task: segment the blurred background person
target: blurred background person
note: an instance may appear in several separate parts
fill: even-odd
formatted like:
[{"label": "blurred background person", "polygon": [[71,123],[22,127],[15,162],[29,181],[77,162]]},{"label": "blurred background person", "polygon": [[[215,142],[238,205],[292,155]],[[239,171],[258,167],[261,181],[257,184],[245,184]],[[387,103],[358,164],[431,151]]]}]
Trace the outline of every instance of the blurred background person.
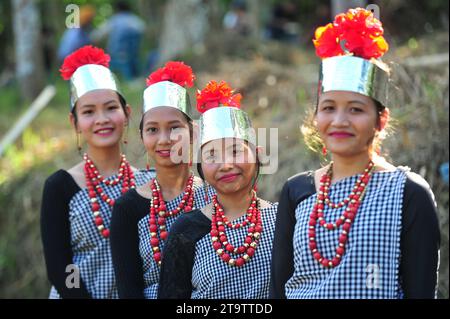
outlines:
[{"label": "blurred background person", "polygon": [[299,40],[301,30],[298,17],[299,13],[297,5],[293,1],[288,1],[275,5],[272,10],[272,19],[269,24],[267,29],[268,37],[272,39],[290,43],[297,43]]},{"label": "blurred background person", "polygon": [[68,28],[64,33],[61,39],[57,54],[57,56],[59,63],[57,64],[61,64],[65,57],[80,48],[84,46],[92,43],[90,36],[90,34],[92,27],[92,22],[96,14],[95,8],[91,5],[82,5],[80,9],[79,21],[80,25],[78,28]]},{"label": "blurred background person", "polygon": [[127,80],[131,80],[139,75],[139,50],[142,37],[146,27],[144,21],[132,12],[129,3],[122,1],[118,1],[115,8],[116,12],[96,30],[92,32],[92,38],[94,42],[98,42],[107,37],[108,37],[107,50],[111,57],[111,62],[110,67],[113,72],[119,73]]},{"label": "blurred background person", "polygon": [[230,10],[225,14],[223,22],[223,26],[225,30],[235,34],[243,35],[245,36],[250,34],[250,26],[247,8],[246,2],[243,0],[234,0],[230,6]]}]

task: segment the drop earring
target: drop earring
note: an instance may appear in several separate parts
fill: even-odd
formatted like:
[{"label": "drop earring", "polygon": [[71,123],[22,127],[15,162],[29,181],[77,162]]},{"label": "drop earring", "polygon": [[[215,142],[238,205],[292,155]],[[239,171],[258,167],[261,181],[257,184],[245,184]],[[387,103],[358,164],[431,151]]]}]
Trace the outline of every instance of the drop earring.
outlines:
[{"label": "drop earring", "polygon": [[326,146],[323,146],[322,151],[322,155],[325,157],[327,154],[327,150]]},{"label": "drop earring", "polygon": [[81,152],[82,148],[81,143],[81,133],[79,132],[76,133],[77,144],[77,148],[78,152],[80,155],[81,157]]},{"label": "drop earring", "polygon": [[125,129],[123,135],[123,142],[126,146],[128,143],[128,125],[125,125],[124,127]]}]

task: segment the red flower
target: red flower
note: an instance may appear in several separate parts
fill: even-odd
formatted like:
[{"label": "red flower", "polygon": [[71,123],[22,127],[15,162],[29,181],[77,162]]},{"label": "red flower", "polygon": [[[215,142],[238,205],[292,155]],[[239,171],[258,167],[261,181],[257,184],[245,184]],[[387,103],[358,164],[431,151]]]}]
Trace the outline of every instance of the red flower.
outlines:
[{"label": "red flower", "polygon": [[361,8],[347,10],[347,13],[340,14],[336,16],[334,22],[323,27],[319,27],[316,31],[315,39],[313,41],[316,48],[317,55],[323,58],[341,55],[344,54],[341,47],[341,42],[343,42],[346,49],[350,54],[367,59],[378,58],[388,51],[388,44],[382,36],[384,32],[381,22],[374,17],[372,12]]},{"label": "red flower", "polygon": [[315,32],[315,38],[313,42],[316,48],[316,53],[319,57],[324,58],[342,55],[345,54],[340,45],[340,35],[337,30],[334,26],[330,23],[325,26],[317,28]]},{"label": "red flower", "polygon": [[168,61],[165,66],[157,70],[151,74],[147,79],[147,86],[160,82],[165,81],[170,81],[184,87],[192,87],[194,84],[195,76],[193,72],[191,67],[183,63],[184,62]]},{"label": "red flower", "polygon": [[222,81],[219,84],[215,81],[210,81],[202,91],[197,91],[197,110],[201,113],[203,113],[210,109],[221,106],[220,105],[239,108],[242,95],[240,94],[233,94],[234,92],[230,86],[226,82]]},{"label": "red flower", "polygon": [[378,37],[383,35],[384,31],[381,22],[374,17],[372,12],[361,8],[354,9],[350,9],[347,13],[343,14],[337,15],[333,24],[338,28],[340,33],[345,35],[345,33],[350,31],[359,32],[361,35],[365,35],[373,37]]},{"label": "red flower", "polygon": [[60,71],[61,75],[64,80],[69,80],[75,71],[80,67],[87,64],[91,64],[102,65],[109,68],[110,56],[101,49],[90,45],[88,45],[79,49],[66,57],[59,71]]}]

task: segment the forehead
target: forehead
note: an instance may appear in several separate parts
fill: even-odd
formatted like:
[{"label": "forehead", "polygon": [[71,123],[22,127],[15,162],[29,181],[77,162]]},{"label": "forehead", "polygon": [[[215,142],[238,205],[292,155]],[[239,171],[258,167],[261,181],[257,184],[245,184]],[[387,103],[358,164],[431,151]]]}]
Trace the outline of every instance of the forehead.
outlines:
[{"label": "forehead", "polygon": [[372,99],[370,97],[363,95],[359,93],[347,91],[330,91],[322,93],[319,99],[319,103],[321,103],[325,101],[346,102],[356,101],[366,105],[372,105],[373,103]]},{"label": "forehead", "polygon": [[243,147],[247,146],[247,144],[243,139],[233,138],[221,138],[223,139],[218,139],[210,141],[204,145],[203,144],[202,150],[213,150],[211,149],[218,150],[226,149],[228,148],[236,145],[237,146]]},{"label": "forehead", "polygon": [[120,101],[117,92],[114,91],[109,89],[101,89],[97,90],[91,91],[85,94],[78,99],[77,104],[81,107],[85,105],[102,105],[111,101],[115,102],[120,103]]},{"label": "forehead", "polygon": [[167,123],[177,121],[184,123],[187,123],[187,119],[182,112],[172,107],[156,107],[158,108],[153,108],[146,112],[143,119],[144,124],[151,123]]}]

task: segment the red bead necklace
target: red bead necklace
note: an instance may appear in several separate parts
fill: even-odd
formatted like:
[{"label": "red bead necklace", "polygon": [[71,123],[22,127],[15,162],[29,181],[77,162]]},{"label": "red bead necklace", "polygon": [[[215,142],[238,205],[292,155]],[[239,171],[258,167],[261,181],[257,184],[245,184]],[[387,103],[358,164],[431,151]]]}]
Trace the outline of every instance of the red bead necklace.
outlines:
[{"label": "red bead necklace", "polygon": [[[214,195],[212,199],[213,205],[213,211],[211,220],[212,228],[210,233],[213,246],[216,252],[224,262],[231,266],[241,267],[251,259],[254,255],[263,229],[262,224],[261,213],[257,204],[258,201],[254,192],[253,194],[250,206],[247,210],[246,215],[246,219],[241,223],[232,224],[224,215],[224,210],[217,199],[217,195]],[[226,227],[233,229],[241,228],[247,226],[248,224],[248,233],[244,241],[244,244],[236,248],[229,242],[225,232]],[[230,253],[240,256],[236,259],[231,257]]]},{"label": "red bead necklace", "polygon": [[168,236],[168,232],[166,228],[166,218],[177,215],[183,210],[186,214],[194,209],[194,190],[193,186],[194,180],[194,176],[192,173],[188,179],[185,189],[183,197],[179,204],[175,209],[168,211],[165,204],[161,188],[156,178],[152,180],[151,185],[152,197],[150,207],[150,213],[149,226],[151,238],[150,241],[153,253],[153,258],[159,266],[161,263],[161,255],[160,242],[158,238],[158,229],[159,231],[159,236],[161,240],[166,240]]},{"label": "red bead necklace", "polygon": [[[321,265],[327,268],[333,268],[339,265],[345,252],[345,247],[348,240],[348,235],[352,224],[356,216],[358,209],[361,204],[367,189],[367,186],[373,173],[374,168],[374,164],[371,160],[365,169],[363,174],[358,178],[352,191],[348,197],[342,201],[336,204],[331,202],[329,195],[329,189],[332,178],[332,169],[333,163],[331,163],[329,168],[325,174],[321,177],[319,191],[316,202],[310,216],[308,233],[309,243],[309,247],[313,255],[314,259],[318,261]],[[331,260],[324,258],[317,248],[316,235],[316,225],[321,226],[328,230],[334,230],[338,228],[342,225],[342,230],[335,256]],[[324,217],[324,212],[325,204],[332,208],[341,208],[348,205],[343,214],[333,223],[327,223]]]},{"label": "red bead necklace", "polygon": [[94,218],[94,222],[99,232],[104,238],[108,238],[110,233],[109,229],[105,228],[103,219],[100,213],[100,205],[97,198],[98,195],[101,200],[107,203],[110,207],[114,207],[115,200],[109,197],[103,190],[100,184],[102,183],[106,186],[114,186],[122,182],[122,186],[121,193],[124,194],[131,188],[135,188],[135,181],[133,172],[130,165],[126,159],[125,155],[121,154],[121,161],[117,178],[110,180],[104,179],[88,155],[85,153],[83,157],[84,161],[85,161],[84,170],[86,180],[86,184],[91,204],[91,208]]}]

